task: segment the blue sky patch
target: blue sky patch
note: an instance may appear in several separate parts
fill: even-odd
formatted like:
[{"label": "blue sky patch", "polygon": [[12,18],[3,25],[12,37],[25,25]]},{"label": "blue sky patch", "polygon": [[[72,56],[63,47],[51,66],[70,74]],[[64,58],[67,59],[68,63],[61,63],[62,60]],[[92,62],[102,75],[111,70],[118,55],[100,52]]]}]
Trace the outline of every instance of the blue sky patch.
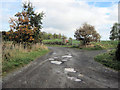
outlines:
[{"label": "blue sky patch", "polygon": [[[89,5],[94,5],[96,7],[111,7],[113,4],[113,2],[88,2]],[[115,3],[115,2],[114,1],[114,3]]]}]

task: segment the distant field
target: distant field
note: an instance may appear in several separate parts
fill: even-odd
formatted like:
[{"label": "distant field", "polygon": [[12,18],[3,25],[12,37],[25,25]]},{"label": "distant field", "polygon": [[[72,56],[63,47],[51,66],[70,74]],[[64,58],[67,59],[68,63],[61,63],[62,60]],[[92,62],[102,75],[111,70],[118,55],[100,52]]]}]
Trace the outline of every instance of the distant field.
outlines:
[{"label": "distant field", "polygon": [[50,39],[48,40],[43,40],[43,43],[48,42],[57,42],[55,41],[61,42],[63,40],[61,39]]},{"label": "distant field", "polygon": [[[91,44],[92,44],[96,47],[88,47],[82,48],[80,49],[91,50],[95,50],[108,49],[113,49],[117,47],[118,41],[103,41],[99,42],[91,42]],[[50,42],[49,43],[51,42],[51,44],[47,45],[49,44],[47,44],[45,45],[51,46],[64,47],[70,47],[75,48],[79,48],[80,42],[81,41],[76,40],[72,40],[72,44],[71,46],[69,42],[67,45],[58,45],[54,43],[53,45],[52,43],[55,42],[62,42],[62,39],[53,39],[51,40],[43,40],[43,44],[44,43]]]},{"label": "distant field", "polygon": [[92,42],[92,44],[101,46],[101,47],[105,49],[109,49],[116,48],[117,47],[118,41],[103,41],[99,42]]},{"label": "distant field", "polygon": [[[52,42],[62,42],[64,40],[60,39],[51,39],[49,40],[43,40],[43,43]],[[76,40],[72,40],[72,44],[74,45],[78,44],[76,45],[80,44],[80,41]]]}]

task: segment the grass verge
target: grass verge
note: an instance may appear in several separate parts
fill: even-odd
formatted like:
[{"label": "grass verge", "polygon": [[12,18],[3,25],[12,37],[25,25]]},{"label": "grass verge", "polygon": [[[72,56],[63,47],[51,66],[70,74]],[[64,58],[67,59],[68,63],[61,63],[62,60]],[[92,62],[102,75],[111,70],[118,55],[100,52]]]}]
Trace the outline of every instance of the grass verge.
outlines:
[{"label": "grass verge", "polygon": [[93,59],[95,59],[95,61],[99,62],[105,66],[111,68],[115,70],[120,71],[120,61],[117,61],[115,58],[115,51],[117,50],[112,50],[106,53],[101,54],[97,56]]},{"label": "grass verge", "polygon": [[37,58],[44,55],[50,51],[44,46],[39,46],[39,45],[35,48],[35,44],[34,47],[34,48],[33,48],[30,50],[25,50],[22,48],[23,49],[19,49],[16,47],[13,49],[9,49],[7,48],[4,52],[4,54],[2,62],[2,73],[4,77],[7,73],[8,73],[16,69],[17,68],[24,66]]}]

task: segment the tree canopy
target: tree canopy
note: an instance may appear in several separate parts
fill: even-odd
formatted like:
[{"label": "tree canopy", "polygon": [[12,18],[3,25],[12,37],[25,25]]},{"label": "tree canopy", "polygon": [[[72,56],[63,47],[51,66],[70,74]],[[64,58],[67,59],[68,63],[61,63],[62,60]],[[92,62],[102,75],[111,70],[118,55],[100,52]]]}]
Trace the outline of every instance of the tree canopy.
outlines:
[{"label": "tree canopy", "polygon": [[79,27],[81,28],[76,29],[74,37],[78,40],[82,40],[84,45],[92,41],[96,41],[96,42],[100,40],[100,36],[98,32],[97,34],[97,31],[96,31],[94,26],[90,25],[91,24],[84,23],[83,26]]},{"label": "tree canopy", "polygon": [[24,3],[23,6],[23,10],[20,12],[16,13],[14,18],[10,18],[9,22],[10,24],[10,31],[5,34],[8,36],[9,36],[9,40],[16,41],[14,42],[21,43],[19,42],[24,43],[29,43],[27,42],[31,43],[31,42],[35,43],[39,42],[41,38],[40,37],[40,30],[42,27],[42,21],[44,14],[43,12],[39,13],[35,13],[34,9],[33,8],[32,3],[28,2],[29,3]]},{"label": "tree canopy", "polygon": [[111,29],[110,34],[110,40],[119,40],[120,36],[120,28],[119,30],[120,24],[116,23],[115,22]]}]

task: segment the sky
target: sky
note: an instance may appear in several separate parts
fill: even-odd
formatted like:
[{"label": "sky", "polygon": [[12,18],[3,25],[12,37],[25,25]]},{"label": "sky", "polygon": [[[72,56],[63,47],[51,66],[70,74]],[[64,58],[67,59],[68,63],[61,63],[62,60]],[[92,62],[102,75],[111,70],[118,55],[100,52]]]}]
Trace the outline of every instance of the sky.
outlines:
[{"label": "sky", "polygon": [[[34,9],[36,13],[39,13],[43,11],[45,14],[44,18],[43,19],[43,27],[41,31],[44,31],[50,33],[55,33],[59,34],[60,33],[66,35],[67,37],[71,37],[74,38],[74,34],[75,30],[82,26],[82,24],[86,22],[87,23],[92,25],[95,26],[96,31],[101,35],[101,40],[109,40],[110,32],[112,25],[116,22],[118,22],[118,0],[29,0],[33,5],[36,8]],[[0,31],[7,31],[10,29],[9,26],[9,21],[10,17],[14,17],[15,14],[22,11],[22,3],[24,2],[28,2],[28,0],[0,0]]]}]

